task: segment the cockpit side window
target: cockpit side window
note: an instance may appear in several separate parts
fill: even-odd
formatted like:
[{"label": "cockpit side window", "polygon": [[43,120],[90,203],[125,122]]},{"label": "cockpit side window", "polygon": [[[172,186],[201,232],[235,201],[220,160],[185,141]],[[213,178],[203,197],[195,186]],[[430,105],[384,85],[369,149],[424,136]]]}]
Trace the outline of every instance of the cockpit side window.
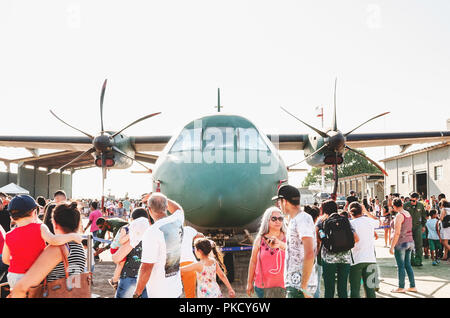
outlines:
[{"label": "cockpit side window", "polygon": [[258,131],[254,128],[236,128],[237,135],[238,139],[238,150],[254,150],[267,151],[269,150],[267,145],[261,137]]},{"label": "cockpit side window", "polygon": [[194,128],[188,129],[184,128],[173,145],[170,151],[170,153],[186,151],[201,150],[201,144],[202,128]]}]

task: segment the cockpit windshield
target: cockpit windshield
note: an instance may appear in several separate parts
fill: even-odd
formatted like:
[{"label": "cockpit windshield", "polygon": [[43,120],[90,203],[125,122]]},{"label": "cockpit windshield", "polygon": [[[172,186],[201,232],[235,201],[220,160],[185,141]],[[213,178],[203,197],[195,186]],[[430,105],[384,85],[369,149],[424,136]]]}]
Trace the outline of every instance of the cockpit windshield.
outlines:
[{"label": "cockpit windshield", "polygon": [[191,151],[200,150],[204,151],[217,150],[247,150],[268,151],[269,149],[266,143],[255,128],[229,127],[206,127],[205,129],[199,128],[184,128],[171,148],[170,153],[186,151]]}]

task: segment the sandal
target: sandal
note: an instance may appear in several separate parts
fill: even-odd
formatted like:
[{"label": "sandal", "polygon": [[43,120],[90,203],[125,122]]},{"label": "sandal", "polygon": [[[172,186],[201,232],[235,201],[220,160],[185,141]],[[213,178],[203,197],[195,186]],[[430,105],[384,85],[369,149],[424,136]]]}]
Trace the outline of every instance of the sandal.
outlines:
[{"label": "sandal", "polygon": [[407,291],[410,292],[418,292],[416,288],[414,287],[410,288],[408,288]]},{"label": "sandal", "polygon": [[391,293],[404,293],[407,291],[403,288],[399,288],[392,290]]},{"label": "sandal", "polygon": [[112,286],[114,290],[117,290],[118,286],[118,282],[113,282],[113,281],[112,279],[108,279],[108,283]]}]

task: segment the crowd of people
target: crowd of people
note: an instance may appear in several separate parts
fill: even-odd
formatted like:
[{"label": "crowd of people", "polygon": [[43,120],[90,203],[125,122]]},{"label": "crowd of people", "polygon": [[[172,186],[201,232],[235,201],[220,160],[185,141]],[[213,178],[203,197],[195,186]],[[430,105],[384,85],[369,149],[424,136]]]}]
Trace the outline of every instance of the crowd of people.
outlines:
[{"label": "crowd of people", "polygon": [[[0,281],[3,297],[30,297],[32,289],[44,281],[50,282],[69,276],[94,271],[94,263],[88,269],[87,261],[88,255],[98,263],[100,253],[109,250],[116,265],[113,275],[108,281],[115,291],[115,298],[158,298],[162,297],[211,298],[224,297],[216,278],[223,282],[229,298],[237,295],[229,282],[220,247],[191,226],[185,226],[184,211],[180,204],[158,192],[146,195],[140,200],[107,201],[102,212],[99,202],[94,200],[69,201],[63,190],[57,190],[51,201],[41,197],[35,199],[28,195],[19,195],[12,198],[0,193],[0,244],[1,248]],[[406,197],[395,193],[389,195],[381,202],[376,198],[359,200],[352,190],[343,210],[339,211],[335,200],[330,199],[313,205],[300,206],[300,193],[296,187],[286,184],[281,186],[273,199],[274,205],[266,210],[261,218],[259,230],[254,240],[249,264],[246,290],[247,295],[268,298],[334,298],[360,298],[362,286],[367,298],[375,298],[380,283],[375,251],[376,229],[385,229],[385,245],[396,260],[398,272],[398,286],[392,293],[416,292],[413,266],[422,266],[423,258],[431,258],[434,267],[450,257],[450,206],[443,193],[426,201],[415,192]],[[88,250],[87,239],[82,239],[84,233],[92,235],[94,242],[92,250]],[[83,214],[89,222],[83,228],[82,221]],[[406,275],[409,281],[409,288],[405,288]]]}]

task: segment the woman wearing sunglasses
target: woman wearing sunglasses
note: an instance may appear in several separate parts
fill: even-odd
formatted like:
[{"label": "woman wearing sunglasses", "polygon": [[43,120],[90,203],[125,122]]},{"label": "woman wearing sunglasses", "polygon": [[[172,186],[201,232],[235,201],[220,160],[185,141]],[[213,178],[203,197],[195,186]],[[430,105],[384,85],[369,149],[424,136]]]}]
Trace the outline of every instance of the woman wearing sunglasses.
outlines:
[{"label": "woman wearing sunglasses", "polygon": [[282,213],[277,207],[270,207],[265,212],[261,220],[260,228],[254,243],[248,271],[247,294],[250,296],[255,292],[259,298],[285,298],[284,277],[284,266],[286,242],[286,227]]}]

